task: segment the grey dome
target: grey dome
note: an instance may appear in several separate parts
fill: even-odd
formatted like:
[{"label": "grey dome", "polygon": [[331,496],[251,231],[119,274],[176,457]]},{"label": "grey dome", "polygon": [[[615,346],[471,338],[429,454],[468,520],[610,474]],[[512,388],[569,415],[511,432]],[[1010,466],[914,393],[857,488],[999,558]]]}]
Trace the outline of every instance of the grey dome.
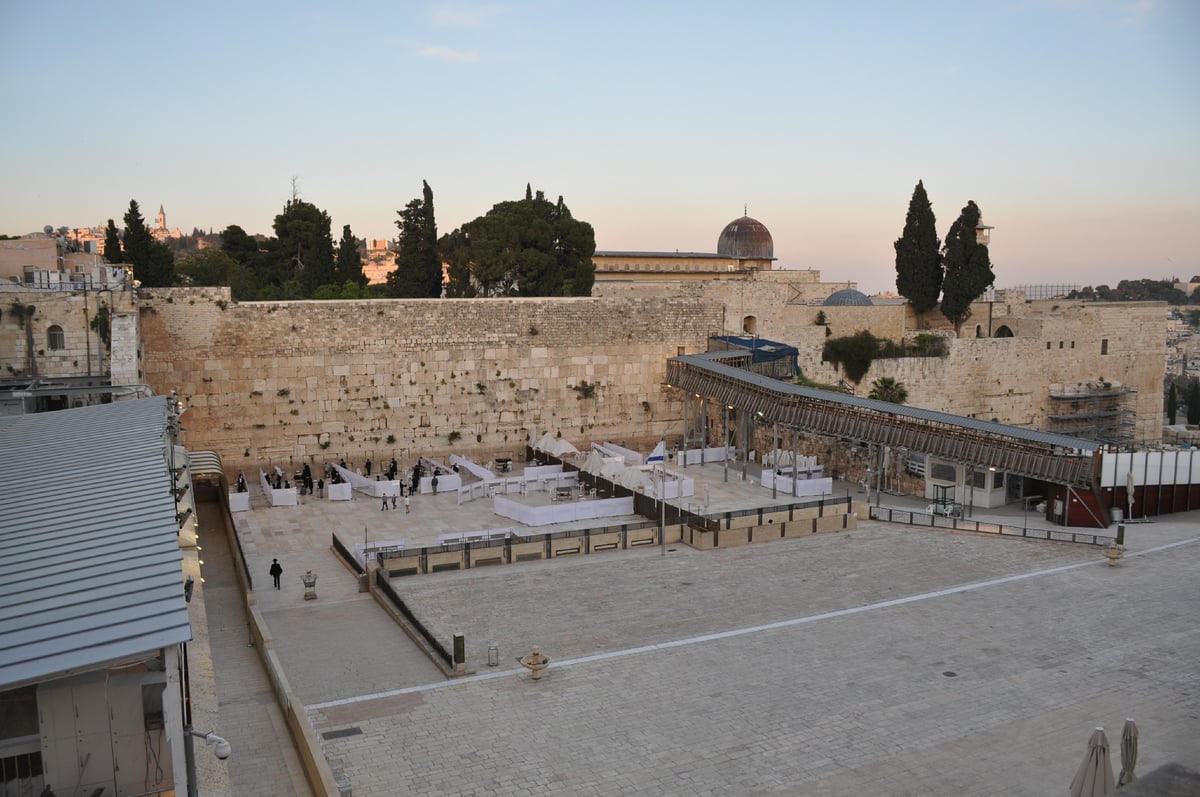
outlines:
[{"label": "grey dome", "polygon": [[873,304],[869,297],[863,293],[857,290],[848,288],[837,291],[829,296],[823,303],[823,306],[872,306]]},{"label": "grey dome", "polygon": [[729,223],[720,234],[717,246],[717,255],[742,259],[773,259],[773,239],[767,228],[760,222],[746,215]]}]

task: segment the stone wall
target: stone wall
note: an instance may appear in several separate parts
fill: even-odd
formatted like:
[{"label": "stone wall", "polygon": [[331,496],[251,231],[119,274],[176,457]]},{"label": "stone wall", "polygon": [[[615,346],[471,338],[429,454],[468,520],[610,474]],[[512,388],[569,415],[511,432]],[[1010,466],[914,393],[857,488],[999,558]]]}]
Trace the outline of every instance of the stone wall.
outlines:
[{"label": "stone wall", "polygon": [[[452,451],[481,457],[519,454],[530,432],[559,434],[581,447],[591,440],[610,439],[648,447],[664,434],[678,435],[681,411],[676,393],[661,386],[667,357],[704,351],[708,334],[737,331],[745,316],[754,316],[760,336],[797,345],[805,375],[819,382],[835,383],[840,372],[820,360],[826,329],[813,323],[822,308],[836,335],[865,329],[894,340],[913,336],[924,325],[950,337],[945,357],[877,360],[856,391],[865,396],[874,380],[886,375],[906,384],[911,405],[1043,430],[1052,411],[1051,386],[1100,380],[1137,387],[1135,439],[1145,444],[1160,441],[1166,307],[1158,303],[1004,302],[979,305],[957,340],[946,324],[920,324],[904,305],[821,308],[799,302],[784,272],[769,272],[752,280],[640,286],[637,296],[608,285],[609,298],[232,303],[227,289],[145,290],[141,316],[144,379],[161,394],[177,388],[190,408],[184,422],[188,447],[214,449],[231,462],[296,462],[346,458],[349,462]],[[977,322],[983,335],[1006,324],[1017,337],[972,337]]]},{"label": "stone wall", "polygon": [[351,302],[232,303],[226,288],[144,290],[141,320],[145,379],[161,394],[177,389],[186,403],[184,442],[190,449],[215,449],[227,463],[289,462],[397,458],[409,460],[416,454],[453,452],[480,457],[521,453],[530,432],[559,434],[581,448],[591,440],[611,439],[647,447],[677,426],[681,413],[676,392],[662,387],[667,357],[704,351],[708,332],[720,326],[720,306],[685,298],[609,300],[590,298],[558,299],[386,300]]},{"label": "stone wall", "polygon": [[[32,327],[32,351],[37,376],[54,378],[108,375],[110,366],[110,353],[90,324],[99,311],[110,318],[115,348],[133,352],[126,339],[131,332],[130,325],[135,316],[130,292],[91,291],[5,290],[0,296],[0,377],[31,376],[24,323],[19,321],[12,305],[33,306]],[[62,330],[63,348],[50,348],[49,331],[54,325]],[[136,324],[132,330],[136,340]]]}]

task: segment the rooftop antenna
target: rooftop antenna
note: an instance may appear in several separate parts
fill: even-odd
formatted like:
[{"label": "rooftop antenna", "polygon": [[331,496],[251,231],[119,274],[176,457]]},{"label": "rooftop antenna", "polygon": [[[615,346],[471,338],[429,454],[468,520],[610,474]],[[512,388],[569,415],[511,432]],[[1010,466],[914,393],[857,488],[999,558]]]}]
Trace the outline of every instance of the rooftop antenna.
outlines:
[{"label": "rooftop antenna", "polygon": [[748,204],[744,202],[743,212],[744,210],[744,216],[748,216]]}]

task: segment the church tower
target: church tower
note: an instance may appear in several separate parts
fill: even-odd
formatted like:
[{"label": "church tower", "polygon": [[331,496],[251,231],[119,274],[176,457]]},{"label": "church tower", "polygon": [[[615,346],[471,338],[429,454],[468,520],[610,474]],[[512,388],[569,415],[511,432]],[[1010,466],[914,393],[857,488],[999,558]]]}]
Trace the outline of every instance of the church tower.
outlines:
[{"label": "church tower", "polygon": [[156,217],[156,229],[162,233],[166,233],[167,231],[165,217],[165,213],[162,205],[160,203],[160,207]]}]

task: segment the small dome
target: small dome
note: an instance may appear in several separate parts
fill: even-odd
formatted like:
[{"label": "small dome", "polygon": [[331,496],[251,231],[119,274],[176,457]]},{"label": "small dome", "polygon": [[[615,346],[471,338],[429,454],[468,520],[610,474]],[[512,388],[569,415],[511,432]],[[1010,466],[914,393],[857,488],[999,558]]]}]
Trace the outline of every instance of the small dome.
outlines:
[{"label": "small dome", "polygon": [[863,293],[857,290],[848,288],[837,291],[829,296],[823,303],[823,306],[872,306],[873,304],[869,297]]},{"label": "small dome", "polygon": [[746,215],[729,223],[720,234],[717,246],[717,255],[743,259],[773,259],[773,239],[767,228],[760,222]]}]

